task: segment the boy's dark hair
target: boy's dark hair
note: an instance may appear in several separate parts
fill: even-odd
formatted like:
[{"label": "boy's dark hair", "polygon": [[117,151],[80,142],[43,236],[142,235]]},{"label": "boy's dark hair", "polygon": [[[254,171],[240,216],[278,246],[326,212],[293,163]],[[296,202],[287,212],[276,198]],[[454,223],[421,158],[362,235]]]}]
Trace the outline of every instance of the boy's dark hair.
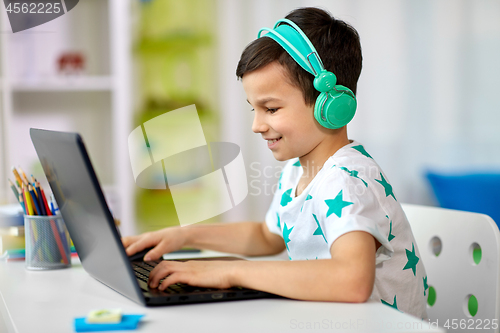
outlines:
[{"label": "boy's dark hair", "polygon": [[[340,20],[335,19],[327,12],[321,9],[308,7],[296,9],[285,17],[297,24],[303,31],[317,50],[326,70],[332,71],[337,76],[337,84],[346,86],[356,94],[357,81],[361,72],[362,64],[361,46],[358,33],[352,26]],[[243,78],[244,74],[256,70],[276,61],[286,69],[290,83],[299,88],[302,92],[307,105],[313,105],[320,92],[313,87],[314,76],[304,70],[277,42],[270,38],[258,38],[249,44],[242,53],[236,72],[237,78]]]}]

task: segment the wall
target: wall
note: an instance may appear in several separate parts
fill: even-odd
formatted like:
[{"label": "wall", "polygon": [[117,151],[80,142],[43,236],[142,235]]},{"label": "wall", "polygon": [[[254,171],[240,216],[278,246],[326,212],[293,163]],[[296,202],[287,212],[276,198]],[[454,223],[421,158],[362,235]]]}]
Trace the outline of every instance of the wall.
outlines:
[{"label": "wall", "polygon": [[[348,129],[349,137],[361,142],[386,172],[400,202],[434,204],[434,199],[424,178],[424,171],[428,168],[447,171],[500,170],[500,100],[497,96],[500,85],[500,0],[438,0],[401,1],[393,0],[371,1],[358,0],[316,1],[265,0],[248,1],[220,0],[218,4],[219,64],[220,107],[223,121],[222,135],[225,140],[237,143],[242,147],[250,181],[264,192],[268,184],[277,182],[276,171],[273,175],[257,177],[267,167],[267,171],[278,170],[280,164],[276,162],[260,136],[251,132],[252,115],[240,82],[236,82],[235,69],[244,46],[253,40],[261,26],[272,27],[275,21],[296,7],[317,6],[327,9],[336,17],[345,20],[359,31],[363,52],[363,69],[358,85],[358,112]],[[263,219],[272,195],[261,195],[250,185],[250,194],[241,205],[223,216],[226,220]]]}]

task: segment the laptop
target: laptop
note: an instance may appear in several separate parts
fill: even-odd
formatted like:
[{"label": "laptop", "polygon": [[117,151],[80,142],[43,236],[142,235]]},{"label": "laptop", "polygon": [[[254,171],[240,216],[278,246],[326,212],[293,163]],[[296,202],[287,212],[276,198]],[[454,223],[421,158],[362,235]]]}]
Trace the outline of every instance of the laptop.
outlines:
[{"label": "laptop", "polygon": [[[142,305],[166,305],[273,297],[278,297],[269,293],[243,288],[218,289],[200,288],[183,284],[172,285],[164,291],[149,287],[146,283],[149,271],[161,261],[146,262],[128,257],[122,244],[119,232],[116,227],[81,136],[77,133],[51,131],[31,128],[30,135],[46,176],[83,267],[89,275],[124,296]],[[242,260],[236,257],[189,258],[181,260]]]}]

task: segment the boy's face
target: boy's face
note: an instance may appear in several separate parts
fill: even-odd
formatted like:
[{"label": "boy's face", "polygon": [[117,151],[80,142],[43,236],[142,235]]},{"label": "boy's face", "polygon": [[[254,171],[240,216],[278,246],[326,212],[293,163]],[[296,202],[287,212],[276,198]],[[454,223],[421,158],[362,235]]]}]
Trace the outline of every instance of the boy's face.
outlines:
[{"label": "boy's face", "polygon": [[252,129],[255,133],[260,133],[277,160],[282,161],[297,157],[301,157],[310,153],[324,140],[324,132],[313,116],[313,106],[306,105],[303,95],[300,89],[290,84],[288,79],[285,75],[285,68],[276,62],[272,63],[255,71],[243,74],[242,82],[248,101],[255,111]]}]

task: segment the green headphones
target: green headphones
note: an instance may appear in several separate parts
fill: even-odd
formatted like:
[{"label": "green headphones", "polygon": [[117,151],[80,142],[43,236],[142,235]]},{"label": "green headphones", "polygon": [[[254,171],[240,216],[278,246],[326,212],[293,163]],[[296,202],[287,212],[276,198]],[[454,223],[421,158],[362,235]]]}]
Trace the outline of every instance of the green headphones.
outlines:
[{"label": "green headphones", "polygon": [[[276,23],[273,29],[263,28],[258,32],[258,38],[265,37],[269,37],[278,42],[303,69],[315,76],[313,83],[315,89],[321,92],[316,101],[314,108],[314,118],[323,126],[330,129],[335,129],[340,128],[348,124],[354,116],[357,105],[356,98],[353,92],[347,87],[340,85],[335,85],[337,80],[335,74],[326,70],[316,50],[310,41],[301,29],[293,22],[287,19],[280,19]],[[264,31],[269,32],[263,36],[260,35]]]}]

